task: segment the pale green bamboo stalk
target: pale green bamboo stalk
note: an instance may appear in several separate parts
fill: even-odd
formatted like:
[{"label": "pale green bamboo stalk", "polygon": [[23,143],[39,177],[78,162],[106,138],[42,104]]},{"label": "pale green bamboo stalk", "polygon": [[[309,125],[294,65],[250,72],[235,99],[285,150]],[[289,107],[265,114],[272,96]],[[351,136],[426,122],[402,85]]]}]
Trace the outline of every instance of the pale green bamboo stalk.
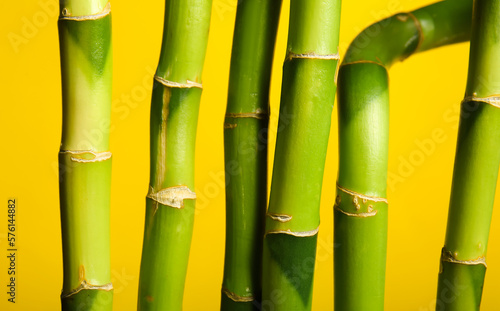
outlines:
[{"label": "pale green bamboo stalk", "polygon": [[496,0],[475,0],[474,3],[467,86],[462,106],[456,152],[446,237],[441,259],[436,310],[456,311],[467,310],[479,310],[486,268],[486,253],[500,160],[500,43],[500,2]]},{"label": "pale green bamboo stalk", "polygon": [[150,181],[149,192],[147,196],[145,229],[139,285],[138,302],[138,310],[182,310],[183,295],[193,228],[195,203],[194,182],[194,156],[199,105],[202,91],[201,78],[208,38],[212,0],[166,0],[163,39],[160,58],[154,81],[151,108],[150,131]]},{"label": "pale green bamboo stalk", "polygon": [[113,295],[110,274],[110,232],[109,222],[111,166],[111,154],[109,150],[109,127],[110,121],[112,62],[110,4],[105,0],[89,0],[85,1],[61,0],[60,5],[59,32],[60,42],[63,103],[63,126],[61,148],[59,156],[61,220],[62,231],[64,275],[63,289],[61,297],[63,310],[78,310],[109,311],[112,307]]},{"label": "pale green bamboo stalk", "polygon": [[266,219],[263,261],[263,294],[262,305],[277,311],[284,310],[310,310],[312,306],[312,294],[317,236],[319,229],[319,211],[325,161],[336,88],[335,74],[339,59],[338,51],[340,14],[340,0],[291,0],[287,54],[283,69],[283,80],[281,96],[280,116],[274,161],[270,200]]}]

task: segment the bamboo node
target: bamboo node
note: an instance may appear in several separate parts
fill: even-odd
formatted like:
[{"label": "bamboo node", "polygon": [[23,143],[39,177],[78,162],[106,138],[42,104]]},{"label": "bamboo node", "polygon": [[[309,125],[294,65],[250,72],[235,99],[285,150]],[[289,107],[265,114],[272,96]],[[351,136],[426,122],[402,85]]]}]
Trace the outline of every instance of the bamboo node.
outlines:
[{"label": "bamboo node", "polygon": [[63,8],[59,17],[59,21],[60,20],[81,21],[94,20],[100,19],[105,17],[111,13],[111,4],[109,1],[100,13],[95,14],[80,16],[72,16],[68,9],[67,8]]},{"label": "bamboo node", "polygon": [[377,214],[377,210],[373,210],[373,208],[371,208],[371,204],[368,208],[368,212],[355,213],[351,213],[343,210],[336,204],[334,205],[334,209],[348,216],[354,217],[358,217],[363,218],[375,216]]},{"label": "bamboo node", "polygon": [[171,81],[170,81],[156,75],[155,74],[154,79],[163,85],[167,87],[174,88],[198,88],[202,89],[203,88],[201,83],[196,82],[188,80],[186,80],[186,83],[182,83]]},{"label": "bamboo node", "polygon": [[383,202],[387,204],[388,204],[388,200],[385,198],[378,197],[365,195],[354,191],[343,187],[338,184],[338,181],[337,183],[337,189],[338,189],[343,192],[354,197],[353,202],[356,206],[358,203],[358,199],[362,199],[364,204],[368,201],[375,202]]},{"label": "bamboo node", "polygon": [[497,108],[500,108],[500,96],[476,97],[478,96],[471,95],[473,96],[465,96],[462,102],[463,103],[474,101],[475,102],[482,102],[488,104]]},{"label": "bamboo node", "polygon": [[[108,151],[102,152],[97,152],[90,150],[83,150],[79,151],[75,150],[62,150],[61,149],[60,154],[68,154],[72,155],[69,159],[74,162],[85,163],[90,163],[106,161],[112,157],[112,153]],[[92,158],[86,158],[86,155],[91,155],[94,157]]]},{"label": "bamboo node", "polygon": [[150,186],[149,191],[147,197],[158,203],[175,208],[180,209],[184,208],[184,199],[196,199],[196,193],[192,191],[186,186],[176,186],[163,189],[156,191]]},{"label": "bamboo node", "polygon": [[484,255],[479,257],[475,259],[467,260],[460,260],[456,258],[456,254],[454,254],[446,249],[444,246],[442,249],[441,260],[441,262],[447,262],[456,264],[469,265],[484,265],[486,269],[487,268],[486,259]]},{"label": "bamboo node", "polygon": [[267,216],[271,218],[273,220],[278,221],[283,223],[291,221],[292,217],[291,215],[282,214],[272,213],[267,213]]},{"label": "bamboo node", "polygon": [[257,109],[255,112],[243,113],[226,113],[225,117],[228,118],[247,118],[264,119],[264,120],[269,118],[269,114],[267,112],[263,112],[261,109]]},{"label": "bamboo node", "polygon": [[265,233],[264,237],[268,235],[269,234],[284,234],[291,235],[297,237],[310,237],[316,235],[319,231],[319,225],[317,228],[309,231],[302,231],[296,232],[289,230],[291,229],[281,230],[270,230]]},{"label": "bamboo node", "polygon": [[291,51],[288,51],[287,55],[285,59],[285,62],[294,59],[310,59],[331,60],[340,60],[340,56],[339,53],[331,54],[317,54],[313,52],[312,53],[308,53],[298,54]]},{"label": "bamboo node", "polygon": [[223,287],[222,287],[221,291],[229,298],[234,301],[237,302],[251,302],[255,300],[256,299],[252,296],[241,296],[235,293],[228,290],[227,288]]},{"label": "bamboo node", "polygon": [[108,283],[103,285],[94,285],[87,282],[89,281],[83,280],[82,280],[79,286],[76,288],[66,293],[63,292],[61,295],[61,299],[64,299],[76,294],[83,290],[98,290],[109,291],[113,290],[113,286],[112,283]]}]

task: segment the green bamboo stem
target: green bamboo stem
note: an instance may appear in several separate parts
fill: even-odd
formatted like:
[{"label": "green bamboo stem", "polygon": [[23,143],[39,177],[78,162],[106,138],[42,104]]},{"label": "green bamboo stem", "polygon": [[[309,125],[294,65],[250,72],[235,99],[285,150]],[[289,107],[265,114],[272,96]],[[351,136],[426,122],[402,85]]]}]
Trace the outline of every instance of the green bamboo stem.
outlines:
[{"label": "green bamboo stem", "polygon": [[226,175],[226,250],[221,299],[221,310],[260,310],[262,245],[267,198],[267,131],[269,119],[269,90],[275,41],[281,6],[281,1],[271,0],[255,0],[238,2],[234,34],[228,95],[224,132]]},{"label": "green bamboo stem", "polygon": [[62,233],[64,277],[61,299],[63,310],[76,310],[109,311],[112,307],[113,295],[110,272],[110,202],[111,156],[109,149],[109,131],[111,104],[112,62],[110,6],[107,0],[91,0],[85,1],[61,0],[60,5],[59,31],[61,62],[63,113],[62,141],[59,156],[61,220]]},{"label": "green bamboo stem", "polygon": [[266,219],[263,260],[263,294],[262,305],[275,310],[310,310],[312,305],[312,293],[317,235],[319,228],[319,211],[325,161],[335,94],[335,74],[338,62],[338,49],[340,14],[340,0],[291,0],[287,55],[283,69],[283,79],[280,112],[269,207]]},{"label": "green bamboo stem", "polygon": [[160,59],[155,78],[151,106],[150,133],[150,188],[147,198],[144,240],[140,274],[138,300],[138,310],[182,310],[182,303],[194,218],[195,199],[194,186],[194,155],[198,114],[201,95],[201,77],[207,44],[212,0],[166,0],[164,28]]},{"label": "green bamboo stem", "polygon": [[334,237],[335,249],[334,274],[335,292],[334,296],[335,310],[359,311],[384,310],[384,296],[388,208],[386,194],[388,159],[389,115],[388,69],[396,61],[405,59],[414,53],[458,42],[466,41],[470,35],[471,0],[453,1],[449,0],[430,5],[408,13],[400,13],[371,25],[357,36],[350,45],[339,71],[338,105],[339,139],[339,168],[337,186],[337,195],[334,214]]},{"label": "green bamboo stem", "polygon": [[491,0],[474,0],[468,78],[465,96],[462,105],[454,169],[445,245],[442,251],[441,264],[438,284],[437,309],[450,311],[457,310],[479,310],[486,267],[486,253],[500,160],[500,149],[498,143],[500,136],[500,64],[500,2]]}]

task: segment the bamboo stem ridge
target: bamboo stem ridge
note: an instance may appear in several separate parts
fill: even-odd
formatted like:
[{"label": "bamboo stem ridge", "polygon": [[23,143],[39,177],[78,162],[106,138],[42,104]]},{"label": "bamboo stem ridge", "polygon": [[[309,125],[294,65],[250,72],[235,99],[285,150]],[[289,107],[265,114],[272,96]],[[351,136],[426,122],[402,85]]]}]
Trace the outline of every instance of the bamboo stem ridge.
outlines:
[{"label": "bamboo stem ridge", "polygon": [[150,131],[150,184],[146,202],[146,211],[145,228],[138,294],[138,310],[182,310],[182,302],[193,227],[196,194],[194,192],[194,154],[199,106],[202,90],[201,77],[207,45],[212,0],[166,0],[163,38],[159,62],[154,81],[151,108]]},{"label": "bamboo stem ridge", "polygon": [[269,93],[273,55],[281,5],[281,1],[269,0],[255,0],[253,1],[239,1],[236,14],[227,105],[224,127],[226,185],[226,249],[221,299],[221,310],[260,310],[262,246],[267,199],[267,133],[269,118]]},{"label": "bamboo stem ridge", "polygon": [[339,165],[336,202],[334,208],[334,256],[335,310],[384,310],[384,297],[388,210],[387,185],[389,117],[388,70],[393,63],[404,60],[415,53],[458,42],[466,41],[470,35],[471,2],[467,0],[459,1],[448,0],[433,4],[408,13],[400,13],[371,25],[357,36],[351,44],[340,67],[338,81]]},{"label": "bamboo stem ridge", "polygon": [[465,97],[461,105],[460,123],[458,136],[445,244],[442,253],[438,285],[437,306],[440,310],[479,310],[486,267],[486,253],[500,159],[500,151],[498,144],[500,137],[500,110],[498,93],[500,95],[500,5],[499,1],[477,0],[474,3],[468,77]]},{"label": "bamboo stem ridge", "polygon": [[109,150],[109,131],[111,104],[112,64],[111,27],[110,5],[107,0],[90,0],[86,1],[60,0],[60,15],[58,24],[60,44],[63,108],[63,122],[61,148],[59,155],[61,222],[62,233],[64,274],[63,289],[61,296],[62,310],[112,310],[113,290],[110,273],[110,204],[111,154]]},{"label": "bamboo stem ridge", "polygon": [[284,64],[280,111],[269,206],[266,219],[265,228],[263,262],[263,295],[262,304],[270,305],[275,310],[310,310],[312,305],[312,294],[317,236],[319,229],[319,211],[324,168],[336,87],[335,75],[338,63],[338,48],[340,16],[340,0],[291,0],[290,21],[288,39],[287,54]]}]

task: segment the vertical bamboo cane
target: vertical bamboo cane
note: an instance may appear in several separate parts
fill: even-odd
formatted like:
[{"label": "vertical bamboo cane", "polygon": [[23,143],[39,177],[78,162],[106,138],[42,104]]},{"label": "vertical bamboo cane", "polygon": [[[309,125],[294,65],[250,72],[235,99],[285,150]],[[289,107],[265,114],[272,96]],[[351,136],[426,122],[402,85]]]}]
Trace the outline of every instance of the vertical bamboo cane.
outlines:
[{"label": "vertical bamboo cane", "polygon": [[139,285],[138,310],[182,310],[182,301],[193,227],[195,202],[194,183],[194,153],[199,105],[202,91],[201,77],[207,44],[211,9],[211,0],[166,0],[163,39],[159,64],[156,72],[151,105],[150,136],[150,189],[147,196],[144,240]]},{"label": "vertical bamboo cane", "polygon": [[110,120],[112,64],[110,5],[107,0],[91,0],[85,1],[61,0],[59,22],[63,107],[63,124],[61,148],[59,155],[61,218],[62,232],[64,274],[63,289],[61,297],[63,310],[111,310],[113,297],[110,275],[110,234],[109,229],[111,162],[111,154],[109,150],[109,126]]},{"label": "vertical bamboo cane", "polygon": [[224,128],[226,175],[226,249],[221,302],[221,310],[260,310],[262,245],[264,221],[267,201],[267,132],[269,116],[269,92],[274,45],[282,0],[255,0],[238,2],[234,34],[227,108]]},{"label": "vertical bamboo cane", "polygon": [[467,40],[470,34],[471,1],[443,1],[419,9],[409,13],[400,13],[371,25],[356,37],[350,46],[339,71],[338,106],[339,132],[339,168],[334,218],[334,232],[335,310],[359,311],[384,310],[384,298],[388,211],[386,195],[388,156],[389,115],[388,69],[395,62],[405,59],[414,53],[431,49],[444,45]]},{"label": "vertical bamboo cane", "polygon": [[461,111],[447,228],[445,243],[442,253],[436,310],[479,310],[486,267],[486,251],[500,160],[500,96],[500,39],[500,2],[493,0],[474,0],[468,79]]},{"label": "vertical bamboo cane", "polygon": [[317,235],[319,228],[319,210],[324,168],[336,87],[335,74],[339,58],[338,49],[340,14],[340,0],[291,0],[287,55],[284,65],[280,112],[269,207],[266,218],[263,263],[263,304],[272,305],[273,310],[310,310],[312,305],[312,294]]}]

